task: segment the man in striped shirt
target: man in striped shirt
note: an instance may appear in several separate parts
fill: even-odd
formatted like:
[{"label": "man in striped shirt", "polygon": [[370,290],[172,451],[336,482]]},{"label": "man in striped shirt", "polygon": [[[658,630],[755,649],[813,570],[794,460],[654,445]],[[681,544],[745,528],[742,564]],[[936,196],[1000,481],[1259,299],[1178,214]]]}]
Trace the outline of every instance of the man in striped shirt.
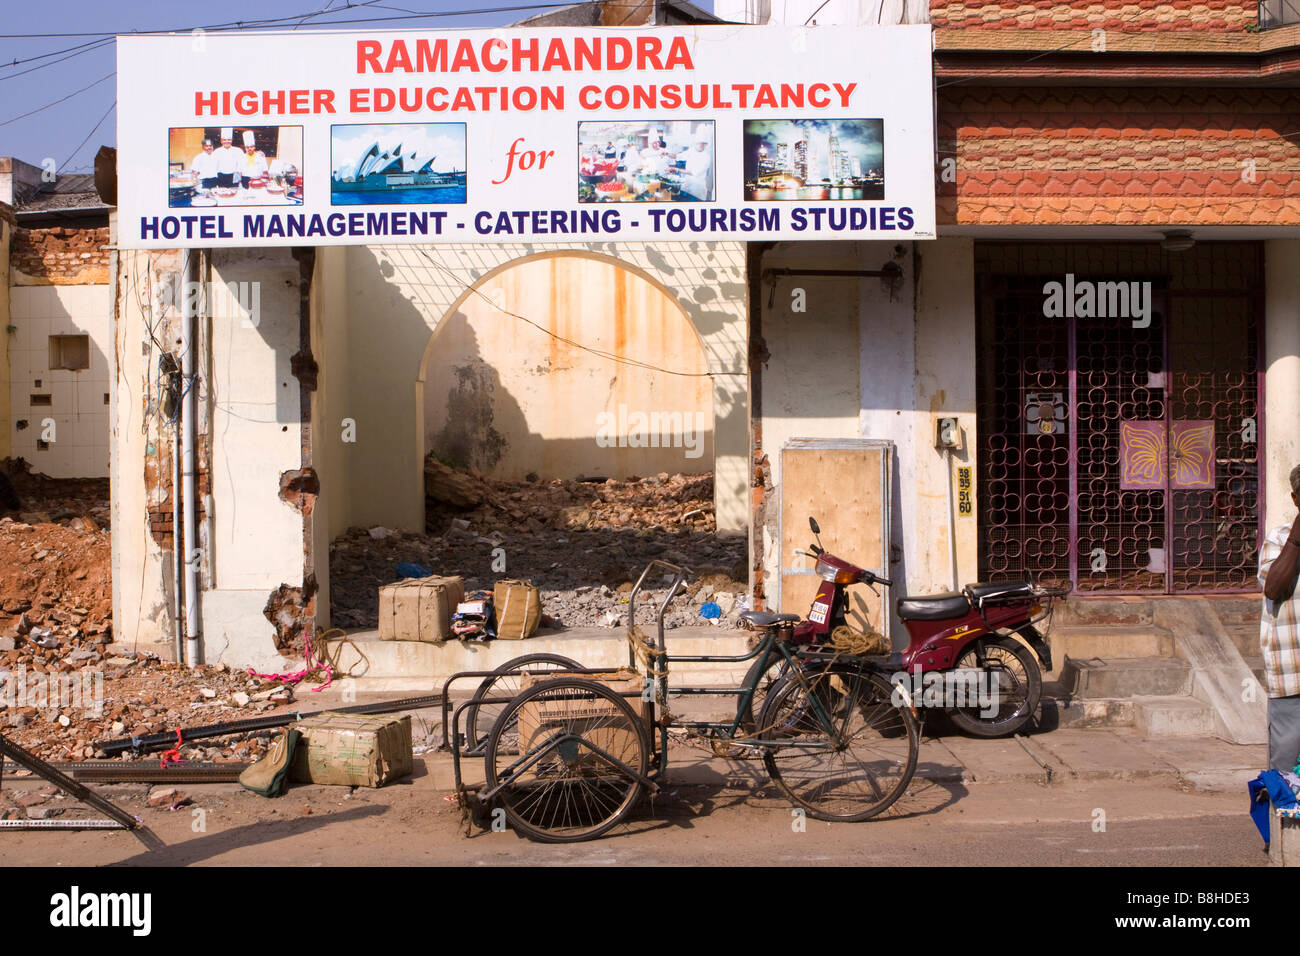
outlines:
[{"label": "man in striped shirt", "polygon": [[[1261,549],[1259,579],[1264,591],[1261,631],[1261,646],[1268,692],[1269,766],[1280,771],[1293,771],[1300,762],[1300,591],[1297,587],[1297,579],[1300,575],[1300,515],[1289,525],[1281,525],[1268,534]],[[1300,509],[1300,465],[1290,472],[1289,478],[1293,501]]]}]

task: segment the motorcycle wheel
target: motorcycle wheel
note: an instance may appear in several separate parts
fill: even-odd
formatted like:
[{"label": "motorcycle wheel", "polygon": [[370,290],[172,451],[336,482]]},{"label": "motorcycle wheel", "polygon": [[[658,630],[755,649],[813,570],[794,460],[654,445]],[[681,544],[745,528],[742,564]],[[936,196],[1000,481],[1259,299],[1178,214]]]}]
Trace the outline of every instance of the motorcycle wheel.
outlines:
[{"label": "motorcycle wheel", "polygon": [[976,654],[976,647],[973,642],[955,662],[954,669],[979,669],[987,673],[997,672],[998,678],[998,711],[985,717],[981,706],[947,708],[946,711],[956,726],[969,735],[982,738],[993,738],[1012,735],[1024,727],[1036,712],[1041,698],[1042,682],[1038,664],[1031,650],[1014,637],[1006,636],[984,642],[985,665],[981,666]]}]

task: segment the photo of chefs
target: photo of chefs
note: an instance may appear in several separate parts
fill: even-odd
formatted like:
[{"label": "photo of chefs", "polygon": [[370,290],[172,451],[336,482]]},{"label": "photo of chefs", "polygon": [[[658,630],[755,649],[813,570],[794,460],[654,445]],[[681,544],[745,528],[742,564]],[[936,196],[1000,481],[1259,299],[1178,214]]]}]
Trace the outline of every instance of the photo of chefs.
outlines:
[{"label": "photo of chefs", "polygon": [[238,127],[172,128],[169,132],[169,207],[274,205],[302,204],[302,126],[287,127]]},{"label": "photo of chefs", "polygon": [[713,121],[642,121],[613,123],[597,122],[579,122],[579,202],[638,201],[712,201],[714,197],[714,125]]}]

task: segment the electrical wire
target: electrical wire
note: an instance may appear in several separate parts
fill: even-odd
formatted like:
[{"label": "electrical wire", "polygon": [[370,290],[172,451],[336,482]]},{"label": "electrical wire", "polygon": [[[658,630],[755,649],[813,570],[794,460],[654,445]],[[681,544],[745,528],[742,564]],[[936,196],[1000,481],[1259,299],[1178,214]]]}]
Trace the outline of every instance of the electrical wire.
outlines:
[{"label": "electrical wire", "polygon": [[116,98],[107,110],[87,135],[73,151],[59,168],[63,170],[86,144],[113,111],[116,107],[117,103]]},{"label": "electrical wire", "polygon": [[[732,372],[684,372],[666,368],[584,345],[572,339],[559,335],[542,325],[524,316],[509,310],[498,304],[484,294],[478,286],[470,286],[471,292],[490,304],[497,311],[524,322],[556,340],[579,350],[587,352],[615,363],[676,376],[698,378],[712,378],[717,375],[736,375],[742,373]],[[462,282],[461,278],[441,263],[431,257],[424,248],[416,247],[417,251],[432,265],[458,284]]]},{"label": "electrical wire", "polygon": [[4,121],[0,121],[0,128],[64,102],[94,87],[116,75],[115,70],[88,85],[53,102],[42,106],[28,112]]}]

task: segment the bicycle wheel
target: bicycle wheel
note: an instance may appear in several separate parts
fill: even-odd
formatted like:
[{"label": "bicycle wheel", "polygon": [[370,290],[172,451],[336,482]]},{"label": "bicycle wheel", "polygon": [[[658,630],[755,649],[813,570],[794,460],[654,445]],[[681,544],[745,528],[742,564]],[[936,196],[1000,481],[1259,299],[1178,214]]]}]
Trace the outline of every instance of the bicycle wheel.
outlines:
[{"label": "bicycle wheel", "polygon": [[838,663],[820,671],[792,672],[774,687],[759,718],[760,738],[771,740],[789,739],[790,746],[775,745],[763,748],[766,768],[779,789],[816,819],[851,823],[868,819],[888,809],[905,791],[915,770],[919,751],[919,724],[909,708],[892,703],[893,688],[883,677]]},{"label": "bicycle wheel", "polygon": [[474,693],[464,715],[467,751],[476,751],[485,743],[496,721],[507,705],[503,703],[479,705],[476,701],[492,698],[513,697],[519,693],[521,676],[520,671],[580,670],[583,666],[571,659],[559,655],[539,653],[526,655],[514,658],[495,670],[494,674],[484,679]]},{"label": "bicycle wheel", "polygon": [[546,681],[524,691],[506,706],[489,736],[485,758],[486,790],[505,784],[496,796],[511,825],[521,834],[542,842],[576,842],[597,837],[611,829],[632,809],[644,787],[632,771],[645,777],[650,749],[645,724],[623,697],[596,681],[565,677]]},{"label": "bicycle wheel", "polygon": [[[1031,650],[1013,637],[1008,636],[984,642],[984,660],[982,666],[973,642],[955,662],[954,670],[977,672],[985,679],[996,678],[995,695],[992,700],[998,706],[995,714],[977,702],[973,706],[948,708],[947,712],[956,726],[973,737],[990,738],[1010,735],[1020,730],[1034,715],[1039,705],[1041,694],[1041,673]],[[978,688],[962,687],[968,700],[972,692],[977,698],[985,693],[982,680]]]}]

